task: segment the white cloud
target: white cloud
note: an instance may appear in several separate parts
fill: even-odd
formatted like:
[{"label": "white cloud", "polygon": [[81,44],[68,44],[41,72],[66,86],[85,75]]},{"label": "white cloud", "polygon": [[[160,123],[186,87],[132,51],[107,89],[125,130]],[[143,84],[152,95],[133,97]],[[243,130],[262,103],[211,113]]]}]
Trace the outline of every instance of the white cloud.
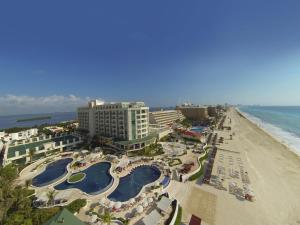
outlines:
[{"label": "white cloud", "polygon": [[78,106],[82,106],[87,105],[87,102],[92,99],[89,97],[82,97],[76,96],[72,94],[66,96],[60,95],[41,96],[39,97],[34,96],[18,95],[6,94],[8,95],[0,96],[0,114],[4,115],[13,114],[39,113],[58,112],[75,111]]}]

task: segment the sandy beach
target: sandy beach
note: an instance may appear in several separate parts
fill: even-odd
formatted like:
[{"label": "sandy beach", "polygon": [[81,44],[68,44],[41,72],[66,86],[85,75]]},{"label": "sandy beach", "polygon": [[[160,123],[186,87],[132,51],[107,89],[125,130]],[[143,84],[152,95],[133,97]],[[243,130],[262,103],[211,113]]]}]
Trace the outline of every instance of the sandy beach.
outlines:
[{"label": "sandy beach", "polygon": [[[224,137],[224,143],[219,145],[213,169],[213,174],[216,174],[223,169],[222,175],[224,190],[216,188],[215,186],[195,183],[185,184],[189,186],[188,188],[178,184],[172,184],[175,190],[170,190],[171,194],[178,198],[185,209],[183,213],[183,220],[188,223],[191,214],[195,214],[204,220],[205,224],[228,225],[265,225],[300,224],[300,157],[290,150],[285,146],[261,129],[247,119],[239,115],[236,110],[232,108],[229,111],[224,125],[232,128],[231,130],[217,131],[219,137]],[[236,167],[241,168],[247,173],[250,185],[256,197],[256,201],[250,202],[237,197],[229,192],[228,184],[233,181],[242,187],[241,177],[241,171],[239,178],[232,178],[228,173]],[[188,190],[196,193],[200,190],[199,198],[194,194],[185,194]],[[230,134],[235,133],[231,141]],[[204,191],[208,197],[205,197]]]}]

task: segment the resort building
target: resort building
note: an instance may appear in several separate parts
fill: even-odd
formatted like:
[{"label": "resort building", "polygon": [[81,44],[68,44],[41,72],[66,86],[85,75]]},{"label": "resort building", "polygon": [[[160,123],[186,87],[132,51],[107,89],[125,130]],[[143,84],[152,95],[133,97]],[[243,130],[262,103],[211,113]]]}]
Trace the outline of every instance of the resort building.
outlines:
[{"label": "resort building", "polygon": [[95,135],[101,138],[111,138],[113,146],[123,150],[138,150],[154,142],[155,138],[155,134],[149,134],[149,107],[146,106],[144,102],[131,102],[109,103],[105,103],[95,100],[89,102],[87,107],[82,107],[78,108],[78,113],[79,129],[89,130],[89,136],[93,137]]},{"label": "resort building", "polygon": [[215,106],[208,106],[207,109],[208,115],[211,117],[215,117],[217,114],[217,107]]},{"label": "resort building", "polygon": [[30,138],[30,137],[38,135],[38,130],[37,128],[34,128],[30,129],[23,131],[12,133],[10,133],[0,132],[0,138],[4,140],[5,141],[9,141],[22,140]]},{"label": "resort building", "polygon": [[46,136],[42,136],[26,139],[28,140],[11,141],[5,144],[1,156],[2,156],[1,160],[3,165],[9,164],[13,162],[17,164],[24,164],[30,161],[34,161],[47,155],[54,153],[58,151],[66,151],[71,150],[75,147],[82,142],[81,138],[76,136],[72,134],[60,134],[62,135]]},{"label": "resort building", "polygon": [[50,126],[46,127],[43,129],[48,130],[53,133],[59,133],[64,131],[64,128],[59,126]]},{"label": "resort building", "polygon": [[185,105],[177,106],[176,109],[181,111],[181,112],[186,118],[191,120],[194,121],[201,121],[205,120],[209,117],[208,112],[208,111],[207,107],[201,106],[200,105],[184,104]]},{"label": "resort building", "polygon": [[202,143],[205,143],[206,141],[205,136],[202,134],[194,131],[190,131],[184,130],[186,131],[182,131],[182,137],[188,139],[199,141]]},{"label": "resort building", "polygon": [[166,126],[170,126],[176,121],[181,121],[185,118],[181,112],[182,111],[176,110],[163,110],[159,111],[149,112],[149,120],[150,124],[156,124]]},{"label": "resort building", "polygon": [[73,214],[68,210],[65,208],[63,208],[63,209],[51,218],[45,223],[42,225],[85,225],[85,223],[80,220]]}]

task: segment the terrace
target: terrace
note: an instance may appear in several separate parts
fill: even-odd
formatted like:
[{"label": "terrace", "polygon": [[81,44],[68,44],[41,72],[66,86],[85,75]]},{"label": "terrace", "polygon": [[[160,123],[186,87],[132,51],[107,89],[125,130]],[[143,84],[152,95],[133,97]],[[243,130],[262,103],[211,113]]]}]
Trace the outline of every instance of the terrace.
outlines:
[{"label": "terrace", "polygon": [[59,146],[61,141],[64,142],[61,144],[66,145],[69,141],[69,143],[73,143],[74,138],[76,143],[78,140],[79,142],[79,138],[75,136],[71,135],[64,135],[66,136],[59,137],[55,137],[50,139],[37,141],[33,142],[26,143],[9,147],[8,151],[7,158],[11,158],[16,157],[16,152],[19,152],[19,156],[26,155],[26,149],[36,149],[38,146],[39,150],[44,150],[44,146],[43,145],[47,143],[55,143],[55,146]]}]

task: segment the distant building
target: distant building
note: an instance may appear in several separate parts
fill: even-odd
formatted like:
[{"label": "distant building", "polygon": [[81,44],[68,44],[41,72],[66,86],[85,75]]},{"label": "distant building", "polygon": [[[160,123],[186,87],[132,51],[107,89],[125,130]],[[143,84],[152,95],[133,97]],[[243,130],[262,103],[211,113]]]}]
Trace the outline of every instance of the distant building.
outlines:
[{"label": "distant building", "polygon": [[53,133],[59,133],[64,131],[64,128],[63,127],[55,126],[51,126],[43,128],[50,131]]},{"label": "distant building", "polygon": [[172,133],[173,133],[173,128],[171,127],[160,125],[150,124],[149,127],[149,132],[153,134],[154,133],[158,134],[157,135],[158,140]]},{"label": "distant building", "polygon": [[51,218],[45,223],[42,225],[85,225],[85,223],[80,220],[73,214],[65,208],[63,208],[63,209]]},{"label": "distant building", "polygon": [[192,120],[193,121],[201,121],[205,120],[209,117],[207,107],[197,105],[185,104],[183,105],[177,106],[176,109],[181,111],[184,116],[188,119]]},{"label": "distant building", "polygon": [[131,102],[109,103],[105,103],[95,100],[89,102],[87,107],[82,107],[78,108],[78,113],[79,129],[88,130],[91,137],[95,135],[106,138],[112,138],[114,146],[120,149],[127,150],[138,150],[154,142],[154,135],[149,135],[149,107],[146,106],[144,102]]},{"label": "distant building", "polygon": [[207,108],[208,114],[210,117],[214,117],[217,116],[217,107],[215,106],[208,106]]},{"label": "distant building", "polygon": [[181,121],[185,118],[181,111],[177,110],[163,110],[159,111],[149,112],[149,120],[150,124],[155,124],[164,126],[171,125],[176,121]]},{"label": "distant building", "polygon": [[22,140],[28,139],[33,136],[37,136],[38,134],[38,130],[37,128],[33,128],[31,129],[30,129],[18,132],[10,133],[0,132],[0,139],[2,139],[7,142],[7,141],[11,141]]}]

